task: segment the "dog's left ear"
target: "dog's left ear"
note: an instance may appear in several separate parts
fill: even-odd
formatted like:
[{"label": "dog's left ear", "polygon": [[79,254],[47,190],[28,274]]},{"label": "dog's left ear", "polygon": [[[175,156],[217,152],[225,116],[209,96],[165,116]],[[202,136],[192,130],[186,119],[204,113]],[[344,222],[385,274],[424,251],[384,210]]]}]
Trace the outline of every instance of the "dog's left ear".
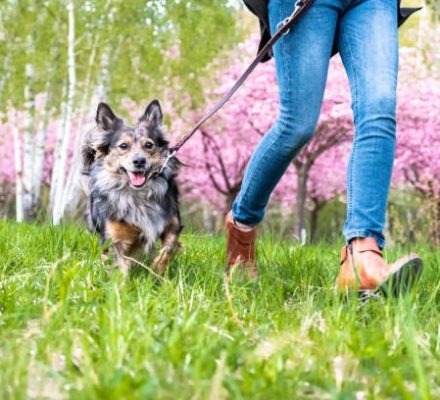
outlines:
[{"label": "dog's left ear", "polygon": [[101,102],[98,106],[96,116],[95,118],[97,125],[102,131],[112,133],[119,128],[122,124],[122,120],[116,116],[111,108],[105,103]]},{"label": "dog's left ear", "polygon": [[161,108],[159,101],[155,99],[148,105],[144,113],[139,119],[139,121],[148,125],[149,126],[155,126],[153,127],[161,126],[163,122],[163,116]]}]

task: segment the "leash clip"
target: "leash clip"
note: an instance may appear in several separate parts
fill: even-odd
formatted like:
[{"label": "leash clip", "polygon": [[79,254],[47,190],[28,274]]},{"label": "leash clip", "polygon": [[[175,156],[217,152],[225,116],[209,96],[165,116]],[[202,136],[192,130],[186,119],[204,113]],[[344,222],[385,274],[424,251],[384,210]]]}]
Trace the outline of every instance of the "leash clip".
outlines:
[{"label": "leash clip", "polygon": [[[301,0],[297,0],[295,3],[295,5],[293,13],[288,17],[278,23],[277,28],[278,32],[283,27],[289,23],[296,15],[299,11],[304,5],[303,1]],[[290,31],[290,27],[286,32],[283,33],[283,36],[287,35]]]},{"label": "leash clip", "polygon": [[176,151],[177,150],[175,150],[170,153],[169,153],[164,162],[159,172],[159,174],[162,174],[167,164],[171,158],[175,157]]}]

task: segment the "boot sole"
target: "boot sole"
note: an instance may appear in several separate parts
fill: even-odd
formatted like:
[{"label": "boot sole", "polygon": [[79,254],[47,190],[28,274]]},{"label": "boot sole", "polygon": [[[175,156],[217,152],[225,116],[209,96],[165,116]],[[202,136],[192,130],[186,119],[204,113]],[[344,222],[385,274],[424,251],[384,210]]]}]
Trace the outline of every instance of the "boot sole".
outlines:
[{"label": "boot sole", "polygon": [[399,297],[404,295],[409,292],[409,291],[415,283],[420,277],[423,267],[423,263],[421,259],[416,257],[403,264],[401,268],[393,274],[375,290],[359,290],[359,296],[361,300],[367,300],[370,298],[382,295],[386,297]]}]

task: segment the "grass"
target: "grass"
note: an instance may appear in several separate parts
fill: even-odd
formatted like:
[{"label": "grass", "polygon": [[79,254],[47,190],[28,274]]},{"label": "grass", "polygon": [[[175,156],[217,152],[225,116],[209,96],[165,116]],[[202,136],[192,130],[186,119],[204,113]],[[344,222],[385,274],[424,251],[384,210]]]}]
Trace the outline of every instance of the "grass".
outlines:
[{"label": "grass", "polygon": [[[333,291],[338,268],[339,246],[323,245],[300,247],[264,237],[258,248],[261,276],[257,283],[224,285],[224,238],[189,234],[183,236],[185,250],[174,260],[168,273],[162,280],[136,268],[125,283],[118,272],[106,273],[100,262],[98,241],[81,228],[73,226],[60,227],[25,225],[0,222],[0,399],[38,398],[107,399],[153,398],[164,399],[373,399],[377,398],[416,399],[440,398],[440,253],[425,247],[416,248],[425,260],[424,273],[415,290],[404,299],[375,299],[364,305],[355,298],[343,302]],[[393,249],[389,258],[402,254],[403,249]]]}]

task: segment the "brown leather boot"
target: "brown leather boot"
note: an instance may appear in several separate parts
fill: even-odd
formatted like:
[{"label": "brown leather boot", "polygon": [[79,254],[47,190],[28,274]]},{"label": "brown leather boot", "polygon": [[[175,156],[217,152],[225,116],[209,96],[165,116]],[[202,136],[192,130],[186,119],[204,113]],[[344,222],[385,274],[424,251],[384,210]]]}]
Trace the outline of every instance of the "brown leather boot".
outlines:
[{"label": "brown leather boot", "polygon": [[420,258],[415,254],[411,254],[400,259],[390,265],[386,263],[375,239],[371,238],[355,238],[348,245],[343,247],[341,253],[341,266],[337,281],[337,289],[345,293],[349,290],[358,290],[362,295],[366,295],[381,291],[387,294],[397,295],[409,289],[421,272],[422,262]]},{"label": "brown leather boot", "polygon": [[230,275],[237,267],[237,272],[239,272],[252,280],[258,278],[258,272],[256,264],[256,249],[255,244],[257,231],[256,227],[249,231],[242,231],[237,225],[230,211],[225,218],[225,226],[227,233],[227,246],[226,250],[228,263],[227,264],[227,271]]}]

